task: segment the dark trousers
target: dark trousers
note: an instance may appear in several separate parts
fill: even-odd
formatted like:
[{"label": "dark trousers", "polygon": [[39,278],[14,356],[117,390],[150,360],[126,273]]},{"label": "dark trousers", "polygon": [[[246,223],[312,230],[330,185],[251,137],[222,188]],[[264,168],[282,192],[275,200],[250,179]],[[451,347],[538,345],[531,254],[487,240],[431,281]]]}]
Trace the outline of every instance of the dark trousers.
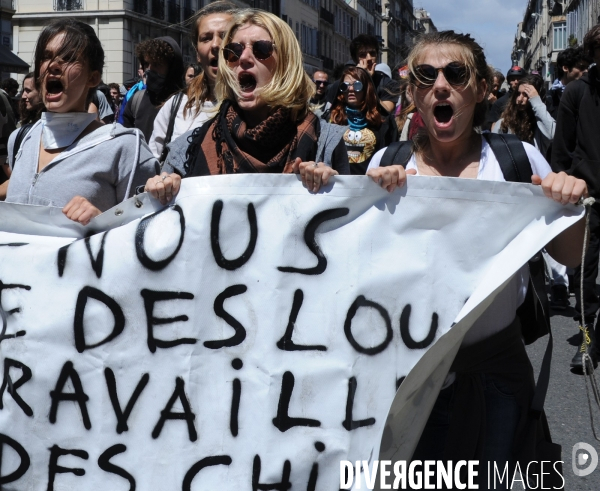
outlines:
[{"label": "dark trousers", "polygon": [[[583,266],[583,287],[585,324],[593,324],[597,316],[597,313],[600,308],[600,301],[596,289],[596,281],[598,274],[598,266],[600,255],[600,207],[595,205],[589,209],[590,216],[589,225],[590,229],[589,234],[589,245],[586,253],[585,262]],[[581,281],[582,267],[580,266],[575,269],[574,278],[574,290],[576,298],[576,309],[578,313],[574,319],[582,323],[581,316]]]}]

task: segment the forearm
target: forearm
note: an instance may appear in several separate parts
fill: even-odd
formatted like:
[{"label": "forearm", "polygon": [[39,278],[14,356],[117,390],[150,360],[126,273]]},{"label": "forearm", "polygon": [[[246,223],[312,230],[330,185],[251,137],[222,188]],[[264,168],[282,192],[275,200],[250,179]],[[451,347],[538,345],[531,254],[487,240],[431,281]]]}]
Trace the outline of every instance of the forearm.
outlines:
[{"label": "forearm", "polygon": [[[580,265],[584,243],[585,225],[586,221],[584,216],[580,220],[557,236],[546,246],[546,250],[556,261],[568,267],[574,268]],[[589,237],[585,246],[587,248],[589,241]]]},{"label": "forearm", "polygon": [[393,112],[395,108],[395,103],[392,101],[380,101],[380,103],[384,108],[384,109],[390,113],[394,113]]},{"label": "forearm", "polygon": [[555,134],[556,122],[552,117],[548,111],[546,106],[539,96],[529,99],[537,121],[538,127],[546,138],[553,139]]},{"label": "forearm", "polygon": [[0,185],[0,201],[4,201],[6,198],[9,181],[8,180],[1,184]]}]

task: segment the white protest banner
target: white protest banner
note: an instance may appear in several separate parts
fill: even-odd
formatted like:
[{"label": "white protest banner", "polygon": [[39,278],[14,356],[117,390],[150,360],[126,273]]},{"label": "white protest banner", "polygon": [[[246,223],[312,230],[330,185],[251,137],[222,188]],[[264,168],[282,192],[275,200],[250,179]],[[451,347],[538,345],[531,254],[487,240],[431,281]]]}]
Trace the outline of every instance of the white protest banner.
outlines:
[{"label": "white protest banner", "polygon": [[234,490],[338,490],[340,462],[377,459],[387,414],[399,383],[408,375],[398,394],[409,402],[406,434],[387,444],[398,455],[410,455],[429,408],[475,311],[490,301],[500,286],[549,240],[579,219],[582,209],[554,204],[532,186],[445,178],[410,177],[407,186],[389,195],[366,178],[341,178],[316,196],[308,193],[294,176],[244,176],[187,179],[174,204],[155,214],[150,198],[134,199],[102,215],[87,228],[66,224],[55,210],[0,204],[0,300],[4,319],[0,342],[2,381],[0,392],[0,485],[21,490]]}]

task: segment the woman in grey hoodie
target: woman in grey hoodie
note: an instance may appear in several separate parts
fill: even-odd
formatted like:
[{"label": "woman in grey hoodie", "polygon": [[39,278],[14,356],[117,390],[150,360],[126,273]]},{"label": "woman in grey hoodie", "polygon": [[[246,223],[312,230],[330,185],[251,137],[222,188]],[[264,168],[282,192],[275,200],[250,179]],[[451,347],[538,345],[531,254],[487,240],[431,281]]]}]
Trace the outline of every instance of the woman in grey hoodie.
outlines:
[{"label": "woman in grey hoodie", "polygon": [[504,111],[501,118],[492,125],[492,133],[513,133],[522,141],[532,144],[549,160],[549,152],[557,123],[548,111],[544,99],[545,92],[543,79],[537,75],[528,75],[519,80],[518,85]]},{"label": "woman in grey hoodie", "polygon": [[7,193],[7,202],[61,207],[67,217],[82,224],[87,224],[94,217],[129,197],[138,185],[142,184],[156,172],[156,161],[137,130],[124,128],[117,124],[106,126],[96,120],[95,115],[85,112],[87,98],[100,81],[104,60],[104,51],[93,29],[85,23],[70,19],[62,19],[49,24],[41,33],[35,49],[35,81],[47,110],[23,140],[14,159],[10,159],[12,174]]}]

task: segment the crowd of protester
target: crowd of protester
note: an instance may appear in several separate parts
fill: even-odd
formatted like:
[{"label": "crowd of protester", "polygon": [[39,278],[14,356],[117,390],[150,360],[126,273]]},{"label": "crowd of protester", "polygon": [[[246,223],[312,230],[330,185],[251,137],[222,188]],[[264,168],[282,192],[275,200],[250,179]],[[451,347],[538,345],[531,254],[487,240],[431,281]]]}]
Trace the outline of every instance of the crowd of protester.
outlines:
[{"label": "crowd of protester", "polygon": [[[25,76],[21,87],[12,78],[2,83],[0,110],[5,120],[0,137],[0,153],[8,181],[0,186],[0,198],[10,202],[62,207],[66,216],[83,224],[142,189],[167,205],[179,191],[182,178],[237,173],[298,173],[309,192],[315,192],[341,174],[366,175],[389,192],[406,184],[407,174],[508,181],[494,146],[500,136],[523,149],[532,183],[540,185],[548,197],[564,204],[577,202],[582,196],[600,194],[600,185],[594,165],[599,165],[600,25],[588,32],[582,48],[568,48],[558,58],[558,76],[548,91],[541,76],[514,65],[505,76],[487,64],[483,49],[468,35],[445,31],[422,36],[412,49],[404,68],[379,64],[379,41],[362,33],[350,43],[350,59],[332,80],[324,71],[306,74],[299,44],[289,25],[271,13],[251,9],[241,10],[226,0],[216,1],[199,10],[191,21],[191,40],[197,51],[197,64],[184,66],[179,44],[169,36],[150,39],[136,45],[140,78],[118,83],[102,84],[104,51],[91,26],[73,19],[56,20],[44,29],[37,42],[33,72]],[[535,458],[527,441],[545,438],[533,432],[527,409],[533,394],[532,370],[521,340],[521,325],[515,308],[524,302],[529,274],[526,267],[517,274],[470,331],[453,367],[453,376],[442,390],[415,454],[422,460],[477,459],[517,462]],[[582,353],[588,352],[597,363],[595,318],[600,304],[595,288],[600,250],[600,205],[592,208],[590,246],[584,267],[577,266],[583,244],[583,222],[573,225],[548,244],[544,254],[552,270],[552,299],[554,308],[566,308],[570,289],[578,292],[579,278],[584,275],[585,320],[578,314],[583,339],[571,366],[582,368]],[[488,424],[474,429],[475,422],[452,408],[469,402],[475,391],[484,398],[475,410],[486,413]],[[497,388],[513,396],[510,402],[496,403]],[[474,430],[477,438],[463,441],[456,436]],[[573,268],[574,285],[568,283],[567,266]]]}]

